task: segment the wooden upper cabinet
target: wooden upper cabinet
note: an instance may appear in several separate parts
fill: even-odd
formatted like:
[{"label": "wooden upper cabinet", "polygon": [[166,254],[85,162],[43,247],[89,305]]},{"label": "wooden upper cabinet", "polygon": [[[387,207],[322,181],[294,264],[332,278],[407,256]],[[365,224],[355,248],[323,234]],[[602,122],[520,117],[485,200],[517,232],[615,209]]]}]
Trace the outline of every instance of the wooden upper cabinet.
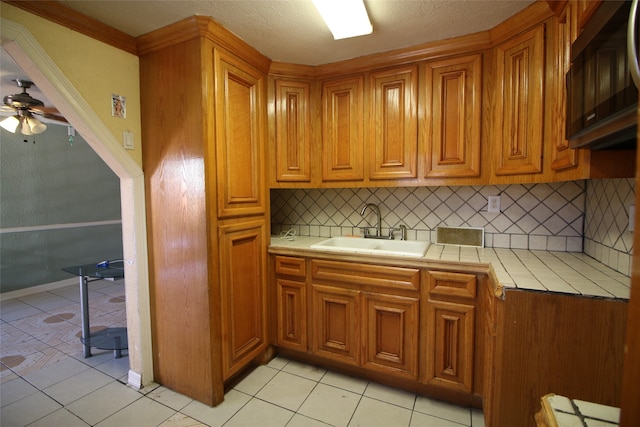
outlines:
[{"label": "wooden upper cabinet", "polygon": [[545,28],[544,23],[499,45],[495,49],[497,61],[496,66],[495,116],[493,125],[492,140],[494,147],[494,170],[496,175],[512,175],[542,173],[542,165],[544,102]]},{"label": "wooden upper cabinet", "polygon": [[368,124],[369,128],[370,160],[369,179],[392,179],[417,178],[417,107],[418,69],[415,65],[395,69],[373,72],[369,74],[370,96],[369,117]]},{"label": "wooden upper cabinet", "polygon": [[276,145],[276,181],[299,182],[309,182],[311,178],[311,146],[310,83],[306,81],[298,81],[277,79],[275,83]]},{"label": "wooden upper cabinet", "polygon": [[551,31],[547,41],[548,45],[552,52],[554,62],[551,68],[553,74],[550,78],[548,84],[552,84],[549,98],[551,114],[547,116],[546,120],[550,127],[549,142],[552,146],[551,155],[551,170],[558,171],[574,168],[578,165],[579,158],[577,149],[571,149],[566,134],[567,106],[567,95],[566,76],[570,66],[570,54],[571,44],[576,36],[575,4],[568,3],[557,20],[557,25],[553,27],[556,31]]},{"label": "wooden upper cabinet", "polygon": [[362,75],[338,79],[323,82],[322,89],[322,117],[323,139],[323,181],[343,181],[348,180],[359,181],[364,179],[364,150],[363,127],[364,118],[363,95],[364,78]]},{"label": "wooden upper cabinet", "polygon": [[265,83],[264,75],[238,58],[220,49],[214,49],[214,66],[216,82],[215,111],[215,124],[218,188],[218,217],[222,218],[263,213],[265,212],[264,170],[263,161],[265,154],[264,146],[266,117]]},{"label": "wooden upper cabinet", "polygon": [[425,110],[425,120],[426,150],[424,154],[425,168],[425,178],[462,177],[475,177],[480,175],[481,107],[482,63],[482,54],[477,54],[463,57],[431,62],[427,62],[425,71],[427,108]]},{"label": "wooden upper cabinet", "polygon": [[588,21],[604,0],[572,0],[570,3],[575,6],[576,10],[577,18],[578,30],[581,31],[584,27],[584,26]]}]

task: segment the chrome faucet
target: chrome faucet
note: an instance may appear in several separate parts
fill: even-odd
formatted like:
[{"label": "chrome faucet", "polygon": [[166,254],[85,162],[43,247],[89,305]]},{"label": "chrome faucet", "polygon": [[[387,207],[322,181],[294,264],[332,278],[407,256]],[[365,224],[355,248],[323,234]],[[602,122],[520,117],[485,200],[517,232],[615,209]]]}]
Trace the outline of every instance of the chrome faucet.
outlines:
[{"label": "chrome faucet", "polygon": [[[369,203],[364,206],[360,213],[363,217],[367,208],[369,208],[375,212],[377,221],[376,224],[376,233],[375,237],[381,238],[381,216],[379,207],[377,205]],[[365,237],[372,237],[374,236],[369,236],[365,229]]]}]

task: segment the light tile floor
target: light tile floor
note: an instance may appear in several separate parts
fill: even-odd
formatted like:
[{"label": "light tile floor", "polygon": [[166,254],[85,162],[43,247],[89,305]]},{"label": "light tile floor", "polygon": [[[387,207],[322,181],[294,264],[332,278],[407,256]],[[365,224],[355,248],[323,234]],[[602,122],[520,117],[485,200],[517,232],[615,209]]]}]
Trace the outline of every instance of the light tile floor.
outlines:
[{"label": "light tile floor", "polygon": [[[156,384],[136,390],[126,385],[128,366],[126,351],[120,359],[113,359],[113,352],[93,349],[93,357],[84,359],[79,338],[80,329],[79,292],[77,285],[20,298],[2,301],[0,309],[0,400],[1,404],[0,423],[3,427],[34,426],[98,426],[187,427],[204,426],[247,427],[251,426],[270,427],[360,426],[367,427],[421,426],[436,427],[484,426],[482,412],[464,408],[278,357],[266,365],[257,367],[226,393],[224,402],[215,409]],[[124,289],[122,282],[101,281],[90,283],[90,309],[92,329],[125,326]]]}]

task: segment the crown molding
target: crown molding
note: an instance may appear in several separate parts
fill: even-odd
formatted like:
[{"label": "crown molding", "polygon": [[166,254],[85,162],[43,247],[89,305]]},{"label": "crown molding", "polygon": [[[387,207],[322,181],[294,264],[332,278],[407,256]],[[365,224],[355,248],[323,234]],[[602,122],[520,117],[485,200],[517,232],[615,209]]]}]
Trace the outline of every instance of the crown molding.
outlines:
[{"label": "crown molding", "polygon": [[88,16],[74,10],[56,1],[46,0],[2,0],[3,2],[26,11],[95,39],[132,54],[137,55],[136,44],[135,38],[127,34]]}]

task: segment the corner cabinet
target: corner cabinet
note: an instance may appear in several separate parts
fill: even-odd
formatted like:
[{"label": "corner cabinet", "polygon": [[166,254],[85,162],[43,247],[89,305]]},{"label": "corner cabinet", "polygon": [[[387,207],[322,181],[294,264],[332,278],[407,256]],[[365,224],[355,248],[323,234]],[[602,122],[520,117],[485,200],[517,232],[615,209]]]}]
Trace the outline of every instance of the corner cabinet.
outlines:
[{"label": "corner cabinet", "polygon": [[216,405],[224,399],[224,384],[254,360],[261,358],[267,348],[267,269],[266,254],[269,232],[265,171],[266,105],[265,80],[270,61],[207,17],[198,16],[186,19],[138,38],[141,80],[143,160],[147,214],[153,358],[155,382],[209,405]]}]

